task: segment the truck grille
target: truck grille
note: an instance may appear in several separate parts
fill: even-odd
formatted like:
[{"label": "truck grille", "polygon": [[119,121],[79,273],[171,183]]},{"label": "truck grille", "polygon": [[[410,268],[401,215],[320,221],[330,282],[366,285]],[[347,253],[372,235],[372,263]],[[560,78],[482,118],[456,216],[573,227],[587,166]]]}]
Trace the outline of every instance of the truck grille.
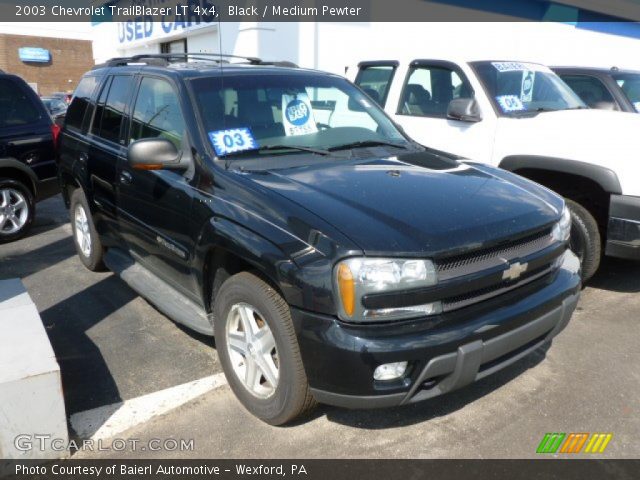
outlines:
[{"label": "truck grille", "polygon": [[531,255],[544,249],[552,245],[553,241],[550,228],[541,231],[514,242],[453,257],[443,259],[436,264],[438,280],[442,281],[475,273],[505,264],[517,259]]}]

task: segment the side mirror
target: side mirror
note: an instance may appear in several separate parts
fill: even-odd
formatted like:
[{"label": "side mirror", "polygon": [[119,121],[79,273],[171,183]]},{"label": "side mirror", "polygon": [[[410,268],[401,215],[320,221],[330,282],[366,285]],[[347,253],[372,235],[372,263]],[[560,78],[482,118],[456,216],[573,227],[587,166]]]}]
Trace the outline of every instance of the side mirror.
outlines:
[{"label": "side mirror", "polygon": [[131,143],[128,149],[128,160],[132,168],[139,170],[184,169],[186,168],[181,161],[181,154],[173,143],[167,139],[159,138],[149,138],[135,141]]},{"label": "side mirror", "polygon": [[457,98],[459,99],[454,99],[449,103],[447,111],[447,118],[467,122],[480,122],[482,118],[478,104],[475,98]]}]

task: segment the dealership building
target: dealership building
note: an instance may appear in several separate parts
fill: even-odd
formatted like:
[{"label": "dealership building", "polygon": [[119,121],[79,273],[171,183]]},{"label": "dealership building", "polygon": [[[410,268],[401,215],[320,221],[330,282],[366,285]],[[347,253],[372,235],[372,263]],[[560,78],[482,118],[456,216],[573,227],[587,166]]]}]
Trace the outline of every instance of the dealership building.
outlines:
[{"label": "dealership building", "polygon": [[493,58],[527,60],[550,65],[576,65],[640,69],[640,56],[629,54],[640,46],[640,24],[620,22],[631,19],[623,13],[629,10],[630,0],[588,1],[589,11],[575,5],[588,3],[574,1],[554,2],[535,0],[499,1],[439,0],[442,9],[450,9],[452,15],[459,14],[489,22],[446,23],[338,22],[214,22],[205,18],[191,17],[182,21],[151,22],[140,17],[124,22],[106,22],[93,24],[94,54],[97,64],[111,57],[149,53],[196,52],[236,54],[274,60],[289,60],[302,66],[343,73],[346,66],[353,65],[362,60],[404,58]]},{"label": "dealership building", "polygon": [[94,65],[91,36],[91,30],[77,23],[45,25],[35,23],[15,23],[13,24],[0,24],[0,70],[22,76],[41,96],[57,92],[72,92],[83,74]]}]

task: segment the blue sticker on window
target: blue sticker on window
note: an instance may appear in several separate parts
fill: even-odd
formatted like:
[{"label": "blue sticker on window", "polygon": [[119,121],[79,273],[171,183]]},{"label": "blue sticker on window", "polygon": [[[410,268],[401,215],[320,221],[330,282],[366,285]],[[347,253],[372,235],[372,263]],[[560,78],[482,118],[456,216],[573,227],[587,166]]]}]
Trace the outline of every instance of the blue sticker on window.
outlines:
[{"label": "blue sticker on window", "polygon": [[496,97],[496,100],[504,113],[507,113],[517,111],[521,111],[526,110],[526,108],[518,96],[514,95],[505,95]]},{"label": "blue sticker on window", "polygon": [[241,151],[257,149],[259,146],[257,142],[254,138],[249,128],[237,128],[231,129],[214,131],[207,133],[210,139],[217,155],[221,156]]}]

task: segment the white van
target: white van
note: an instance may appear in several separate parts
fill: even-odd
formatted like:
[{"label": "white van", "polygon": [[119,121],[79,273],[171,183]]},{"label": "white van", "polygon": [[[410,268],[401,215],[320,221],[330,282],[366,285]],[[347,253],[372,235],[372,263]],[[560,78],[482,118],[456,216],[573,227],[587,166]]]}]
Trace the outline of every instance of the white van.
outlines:
[{"label": "white van", "polygon": [[387,111],[410,136],[423,145],[452,153],[472,160],[500,166],[544,185],[565,197],[573,215],[572,248],[581,259],[584,279],[590,278],[599,266],[601,254],[640,260],[640,145],[634,134],[640,132],[640,116],[626,113],[589,109],[567,85],[547,67],[534,63],[492,60],[480,61],[456,61],[437,59],[416,59],[403,62],[395,60],[365,61],[348,70],[348,76]]}]

